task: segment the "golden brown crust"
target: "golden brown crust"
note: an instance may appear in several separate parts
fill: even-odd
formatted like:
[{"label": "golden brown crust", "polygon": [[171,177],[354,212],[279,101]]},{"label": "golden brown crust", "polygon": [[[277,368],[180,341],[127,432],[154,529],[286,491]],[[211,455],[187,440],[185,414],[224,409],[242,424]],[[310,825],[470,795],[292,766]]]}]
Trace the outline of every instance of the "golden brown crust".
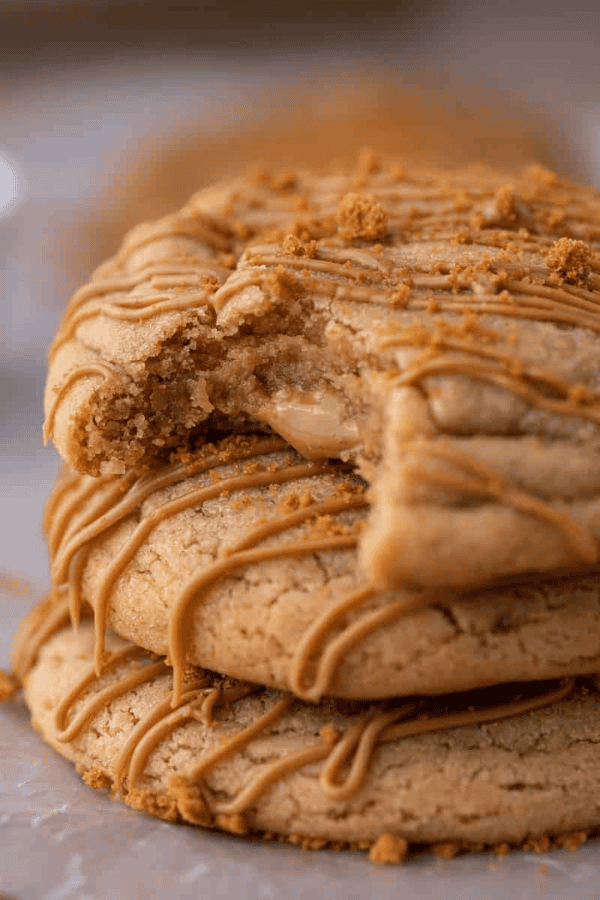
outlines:
[{"label": "golden brown crust", "polygon": [[97,662],[101,664],[105,627],[158,653],[168,653],[180,685],[186,660],[220,672],[289,690],[312,702],[328,695],[367,699],[424,692],[434,694],[462,690],[503,681],[548,678],[594,671],[600,667],[600,591],[597,577],[565,578],[504,587],[464,597],[450,592],[373,591],[357,566],[356,545],[368,512],[364,484],[339,464],[308,463],[277,438],[238,437],[207,447],[151,474],[140,471],[95,479],[65,471],[47,507],[45,527],[51,556],[55,604],[70,609],[75,622],[86,606],[95,609]]},{"label": "golden brown crust", "polygon": [[[90,783],[101,787],[109,777],[115,795],[131,805],[172,821],[183,820],[242,833],[267,832],[287,836],[308,847],[328,842],[378,847],[374,853],[383,861],[398,858],[405,843],[446,845],[438,850],[448,855],[448,848],[541,840],[546,833],[584,832],[597,826],[597,732],[600,727],[597,696],[582,684],[573,694],[573,682],[557,686],[518,686],[496,692],[435,701],[413,704],[342,704],[331,701],[309,707],[292,698],[190,669],[181,703],[172,707],[170,676],[155,673],[155,658],[146,657],[120,641],[111,640],[111,665],[97,676],[92,669],[93,634],[87,622],[76,636],[69,629],[49,639],[25,680],[25,693],[35,725],[58,751],[78,764]],[[211,726],[205,722],[206,705],[213,707]],[[509,704],[495,706],[502,694]]]}]

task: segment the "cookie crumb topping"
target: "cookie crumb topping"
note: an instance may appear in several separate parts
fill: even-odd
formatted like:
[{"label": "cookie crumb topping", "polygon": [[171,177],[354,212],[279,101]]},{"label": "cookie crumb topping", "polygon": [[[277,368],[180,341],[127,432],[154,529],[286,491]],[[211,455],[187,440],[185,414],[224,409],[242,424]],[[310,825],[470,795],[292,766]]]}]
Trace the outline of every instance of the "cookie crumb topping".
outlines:
[{"label": "cookie crumb topping", "polygon": [[343,236],[348,241],[360,238],[371,240],[378,240],[387,236],[389,216],[385,209],[370,195],[351,192],[344,195],[340,200],[337,213],[337,221]]},{"label": "cookie crumb topping", "polygon": [[592,254],[589,245],[583,241],[563,237],[552,244],[546,255],[546,261],[553,275],[558,276],[558,280],[563,283],[585,286],[590,272],[590,265]]}]

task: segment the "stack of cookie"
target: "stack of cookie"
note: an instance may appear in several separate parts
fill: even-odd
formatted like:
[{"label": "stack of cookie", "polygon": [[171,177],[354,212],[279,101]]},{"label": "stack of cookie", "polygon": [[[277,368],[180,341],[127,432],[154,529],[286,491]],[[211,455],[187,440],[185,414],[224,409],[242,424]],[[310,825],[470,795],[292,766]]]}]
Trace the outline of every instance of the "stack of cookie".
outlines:
[{"label": "stack of cookie", "polygon": [[363,152],[356,170],[324,176],[265,173],[203,190],[178,213],[130,232],[117,256],[99,268],[71,301],[51,352],[45,427],[66,463],[45,515],[53,585],[51,597],[25,621],[15,643],[14,662],[36,725],[49,743],[75,762],[87,782],[160,817],[234,831],[268,834],[310,846],[357,845],[382,862],[400,859],[409,844],[476,847],[596,828],[600,823],[600,710],[593,674],[600,669],[600,593],[597,575],[600,533],[600,196],[535,166],[517,177],[484,168],[412,172]]}]

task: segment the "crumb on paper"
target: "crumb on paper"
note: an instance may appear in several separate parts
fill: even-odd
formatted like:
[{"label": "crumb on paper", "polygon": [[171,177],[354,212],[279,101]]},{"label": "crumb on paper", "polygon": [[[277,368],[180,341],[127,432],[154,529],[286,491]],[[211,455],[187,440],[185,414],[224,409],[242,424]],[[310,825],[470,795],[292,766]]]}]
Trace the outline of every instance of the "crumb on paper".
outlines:
[{"label": "crumb on paper", "polygon": [[461,845],[457,842],[441,842],[443,843],[434,844],[431,848],[431,853],[436,856],[442,859],[451,860],[461,852]]},{"label": "crumb on paper", "polygon": [[405,860],[408,850],[408,842],[404,838],[389,832],[384,832],[375,842],[370,849],[369,856],[370,861],[377,864],[399,864]]},{"label": "crumb on paper", "polygon": [[24,578],[12,574],[5,571],[0,571],[0,591],[13,595],[28,595],[34,592],[34,587],[31,582]]},{"label": "crumb on paper", "polygon": [[19,689],[19,683],[17,678],[12,674],[0,670],[0,702],[9,700],[13,698]]}]

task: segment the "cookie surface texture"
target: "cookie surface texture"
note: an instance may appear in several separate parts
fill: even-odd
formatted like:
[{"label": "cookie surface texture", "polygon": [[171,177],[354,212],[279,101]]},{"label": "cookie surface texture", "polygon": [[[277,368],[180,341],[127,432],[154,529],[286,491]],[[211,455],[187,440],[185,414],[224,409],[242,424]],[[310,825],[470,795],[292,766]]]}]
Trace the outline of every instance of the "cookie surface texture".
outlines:
[{"label": "cookie surface texture", "polygon": [[369,846],[385,833],[410,843],[520,841],[545,834],[593,828],[599,823],[600,791],[598,748],[600,741],[600,706],[592,684],[573,689],[572,682],[506,688],[498,693],[454,698],[446,708],[435,701],[388,704],[350,704],[328,700],[314,707],[286,695],[189,669],[181,704],[172,707],[171,677],[163,662],[118,639],[109,637],[110,656],[100,677],[94,673],[92,623],[83,622],[77,634],[69,628],[55,634],[40,646],[33,666],[25,676],[25,696],[35,725],[46,741],[74,763],[90,786],[110,789],[117,799],[166,819],[240,832],[258,832],[306,839],[308,846],[319,846],[321,841],[338,841]]},{"label": "cookie surface texture", "polygon": [[600,587],[597,576],[539,580],[462,596],[455,593],[372,589],[357,560],[357,544],[369,512],[364,482],[336,462],[307,462],[277,437],[248,436],[227,439],[154,472],[95,478],[65,471],[47,507],[45,526],[52,565],[54,603],[68,605],[75,619],[86,606],[94,610],[97,630],[97,657],[100,662],[106,627],[156,653],[169,655],[180,681],[186,662],[286,690],[312,702],[329,695],[358,699],[455,692],[502,682],[539,680],[600,670]]},{"label": "cookie surface texture", "polygon": [[600,512],[598,448],[600,411],[597,377],[600,283],[600,196],[593,190],[566,183],[539,166],[513,177],[484,167],[410,172],[372,160],[368,167],[332,177],[291,174],[236,181],[199,192],[179,213],[131,232],[117,256],[96,271],[89,284],[73,298],[53,346],[46,396],[46,432],[73,467],[91,473],[124,471],[186,442],[189,435],[268,426],[310,459],[334,457],[357,463],[364,478],[374,485],[374,506],[363,544],[363,565],[379,586],[468,587],[536,571],[568,571],[597,567]]}]

